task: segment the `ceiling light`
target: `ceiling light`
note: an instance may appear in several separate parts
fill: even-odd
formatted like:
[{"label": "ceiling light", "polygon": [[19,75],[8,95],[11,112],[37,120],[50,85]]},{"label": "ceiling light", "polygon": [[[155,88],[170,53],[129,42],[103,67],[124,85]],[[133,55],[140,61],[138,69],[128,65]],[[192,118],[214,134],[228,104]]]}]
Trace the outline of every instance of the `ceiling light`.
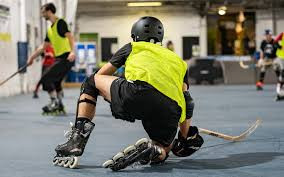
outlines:
[{"label": "ceiling light", "polygon": [[126,6],[133,7],[138,7],[153,6],[161,6],[162,4],[162,2],[131,2],[126,4],[128,5]]},{"label": "ceiling light", "polygon": [[218,12],[219,15],[225,15],[226,13],[226,11],[221,9],[219,9]]},{"label": "ceiling light", "polygon": [[244,22],[245,21],[245,17],[243,11],[240,11],[239,15],[238,19],[239,17],[239,22]]},{"label": "ceiling light", "polygon": [[220,15],[225,15],[227,10],[227,7],[225,6],[221,6],[220,8],[219,6],[218,13]]}]

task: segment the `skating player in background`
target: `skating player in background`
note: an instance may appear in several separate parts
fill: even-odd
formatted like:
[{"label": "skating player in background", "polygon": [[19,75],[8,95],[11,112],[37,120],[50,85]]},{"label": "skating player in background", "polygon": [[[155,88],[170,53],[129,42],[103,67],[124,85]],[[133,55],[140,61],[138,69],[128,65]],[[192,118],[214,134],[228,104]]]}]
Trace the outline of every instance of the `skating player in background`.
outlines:
[{"label": "skating player in background", "polygon": [[[141,121],[144,128],[151,140],[145,139],[141,139],[133,145],[128,147],[118,154],[112,159],[105,162],[103,166],[116,171],[125,168],[135,162],[140,162],[140,164],[152,164],[163,163],[167,158],[171,150],[175,155],[183,157],[189,156],[200,148],[203,143],[203,139],[199,134],[197,127],[191,125],[191,119],[193,112],[194,103],[188,91],[187,65],[180,57],[173,52],[161,46],[164,33],[164,29],[162,23],[157,18],[146,16],[138,20],[133,26],[131,31],[131,35],[133,42],[127,44],[117,51],[107,64],[102,67],[98,72],[93,74],[83,82],[80,95],[78,102],[77,113],[74,126],[69,134],[67,142],[57,146],[55,150],[57,154],[54,159],[53,163],[57,165],[73,168],[77,166],[78,156],[82,155],[86,144],[91,133],[95,125],[92,121],[95,114],[97,98],[100,94],[110,103],[112,114],[115,118],[133,122],[137,119]],[[125,64],[125,78],[120,78],[111,75],[117,70],[117,68]],[[178,134],[178,139],[174,139],[178,130],[178,125],[180,128]]]},{"label": "skating player in background", "polygon": [[284,100],[284,87],[283,89],[284,81],[284,36],[282,31],[275,39],[275,44],[277,47],[276,55],[277,57],[274,62],[275,64],[275,68],[279,71],[278,84],[277,82],[276,92],[277,94],[276,101],[280,100]]},{"label": "skating player in background", "polygon": [[[258,62],[258,64],[260,68],[260,73],[258,83],[257,81],[256,85],[257,90],[263,90],[264,80],[267,69],[271,67],[273,62],[276,57],[276,52],[277,48],[275,48],[274,41],[271,30],[267,29],[264,34],[265,36],[265,38],[261,43],[260,49],[261,47],[260,59]],[[279,77],[280,73],[279,69],[278,71],[277,68],[278,67],[273,67],[277,76],[277,78]]]},{"label": "skating player in background", "polygon": [[52,24],[48,29],[45,41],[37,50],[33,52],[31,56],[29,57],[28,64],[31,65],[36,57],[37,57],[42,53],[49,43],[53,46],[54,51],[56,60],[50,69],[42,76],[41,81],[43,88],[43,90],[47,91],[50,97],[50,103],[43,107],[43,113],[45,114],[63,112],[64,114],[64,107],[62,102],[63,92],[62,88],[61,83],[64,77],[70,70],[74,63],[75,58],[74,47],[74,40],[73,36],[68,28],[67,24],[64,20],[60,18],[55,15],[56,11],[56,8],[53,3],[47,3],[41,7],[41,14],[45,19],[50,21]]},{"label": "skating player in background", "polygon": [[[55,56],[54,51],[51,45],[49,43],[46,48],[45,48],[43,53],[42,54],[43,61],[42,62],[42,76],[54,63],[55,61],[54,54]],[[33,93],[33,98],[38,98],[38,94],[39,88],[41,84],[41,79],[37,84],[35,89]]]}]

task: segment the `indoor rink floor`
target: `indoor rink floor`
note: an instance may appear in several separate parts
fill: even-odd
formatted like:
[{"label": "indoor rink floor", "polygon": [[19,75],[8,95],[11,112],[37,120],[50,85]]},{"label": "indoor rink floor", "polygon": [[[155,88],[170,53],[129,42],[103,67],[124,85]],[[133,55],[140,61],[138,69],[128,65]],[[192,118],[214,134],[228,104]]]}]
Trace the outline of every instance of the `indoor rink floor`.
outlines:
[{"label": "indoor rink floor", "polygon": [[194,113],[193,124],[197,126],[231,135],[238,135],[245,130],[258,118],[262,118],[262,124],[245,140],[241,142],[230,142],[211,136],[203,135],[205,142],[200,150],[190,157],[184,158],[177,158],[172,154],[163,166],[135,166],[116,172],[101,167],[102,163],[127,146],[134,143],[139,139],[147,136],[142,127],[140,121],[132,123],[114,119],[111,115],[109,104],[100,98],[98,102],[97,113],[95,120],[96,126],[90,138],[84,153],[80,160],[79,169],[69,169],[52,165],[52,160],[55,154],[54,149],[56,145],[65,141],[64,130],[69,130],[69,122],[74,122],[76,107],[76,101],[79,94],[79,89],[66,89],[64,101],[68,113],[67,116],[41,116],[41,109],[47,102],[48,98],[46,93],[40,92],[40,99],[32,99],[32,94],[0,98],[0,177],[29,177],[33,176],[42,177],[90,176],[94,177],[115,176],[133,176],[137,177],[149,175],[149,176],[162,177],[172,176],[177,177],[198,177],[202,176],[209,177],[239,177],[243,176],[256,177],[278,177],[283,176],[284,170],[284,129],[283,125],[284,119],[284,102],[275,102],[275,85],[266,85],[263,91],[256,91],[253,85],[237,86],[201,86],[191,86],[190,89],[196,105]]}]

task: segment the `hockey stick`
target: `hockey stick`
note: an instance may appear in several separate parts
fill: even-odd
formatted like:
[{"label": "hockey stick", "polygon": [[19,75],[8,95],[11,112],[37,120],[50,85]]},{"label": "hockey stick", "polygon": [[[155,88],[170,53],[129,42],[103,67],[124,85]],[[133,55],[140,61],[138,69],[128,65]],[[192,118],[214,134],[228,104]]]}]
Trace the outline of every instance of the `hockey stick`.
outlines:
[{"label": "hockey stick", "polygon": [[[241,59],[239,62],[241,68],[246,69],[251,69],[256,68],[261,66],[258,64],[244,64],[244,63]],[[270,62],[265,62],[263,65],[265,66],[272,65],[273,62],[269,61]]]},{"label": "hockey stick", "polygon": [[243,140],[248,136],[255,131],[255,130],[261,123],[261,119],[257,119],[255,123],[252,125],[245,131],[241,134],[237,136],[233,136],[227,135],[220,133],[205,129],[201,128],[199,128],[199,132],[205,134],[213,136],[224,139],[230,141],[241,141]]},{"label": "hockey stick", "polygon": [[0,87],[1,86],[9,80],[22,71],[29,66],[27,65],[25,65],[22,67],[17,71],[10,76],[6,79],[0,83]]}]

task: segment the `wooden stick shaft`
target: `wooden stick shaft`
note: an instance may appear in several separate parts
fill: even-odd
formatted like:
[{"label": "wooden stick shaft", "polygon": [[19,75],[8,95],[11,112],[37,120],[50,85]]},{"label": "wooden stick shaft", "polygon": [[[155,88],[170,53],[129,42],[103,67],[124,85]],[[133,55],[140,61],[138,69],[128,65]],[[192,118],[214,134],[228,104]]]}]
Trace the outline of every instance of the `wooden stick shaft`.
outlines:
[{"label": "wooden stick shaft", "polygon": [[199,128],[199,132],[205,134],[212,136],[219,137],[217,138],[222,138],[226,140],[232,141],[234,137],[229,135],[221,134],[223,133],[216,132],[209,130],[201,128]]},{"label": "wooden stick shaft", "polygon": [[0,83],[0,87],[1,86],[12,78],[16,75],[27,67],[27,65],[26,65],[22,67],[17,71],[10,76],[6,79]]}]

